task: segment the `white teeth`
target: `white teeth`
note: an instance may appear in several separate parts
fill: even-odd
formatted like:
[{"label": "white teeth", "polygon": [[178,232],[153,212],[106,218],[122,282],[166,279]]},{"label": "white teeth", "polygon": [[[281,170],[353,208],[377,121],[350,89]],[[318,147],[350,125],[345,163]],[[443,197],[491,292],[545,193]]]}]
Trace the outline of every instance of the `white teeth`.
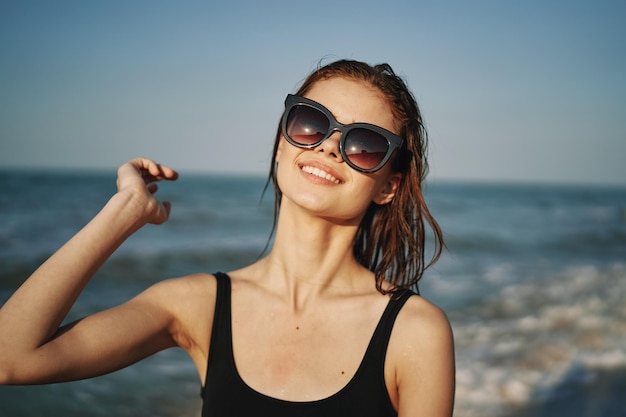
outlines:
[{"label": "white teeth", "polygon": [[319,169],[314,167],[308,166],[303,166],[302,169],[303,171],[324,179],[328,180],[337,184],[339,184],[340,181],[338,179],[322,170]]}]

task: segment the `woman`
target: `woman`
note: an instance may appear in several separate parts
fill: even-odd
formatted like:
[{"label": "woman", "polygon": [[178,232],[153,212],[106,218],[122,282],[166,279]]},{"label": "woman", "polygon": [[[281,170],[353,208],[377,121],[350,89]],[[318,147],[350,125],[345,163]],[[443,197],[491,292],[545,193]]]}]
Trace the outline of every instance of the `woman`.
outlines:
[{"label": "woman", "polygon": [[51,257],[22,285],[0,310],[0,382],[7,384],[46,383],[87,378],[117,370],[166,348],[180,346],[194,361],[203,385],[203,416],[282,415],[451,416],[454,393],[454,360],[452,336],[448,320],[439,308],[410,292],[425,268],[425,222],[431,225],[437,243],[432,261],[438,258],[442,243],[441,232],[424,204],[420,186],[426,172],[425,137],[419,111],[411,93],[388,65],[371,66],[357,61],[337,61],[313,72],[295,95],[287,97],[274,148],[274,164],[269,174],[275,188],[277,213],[274,244],[268,255],[251,265],[227,274],[197,274],[160,282],[124,304],[59,328],[86,283],[126,238],[146,224],[167,221],[171,205],[156,199],[157,181],[177,179],[176,171],[141,157],[124,164],[118,171],[118,191],[95,218]]}]

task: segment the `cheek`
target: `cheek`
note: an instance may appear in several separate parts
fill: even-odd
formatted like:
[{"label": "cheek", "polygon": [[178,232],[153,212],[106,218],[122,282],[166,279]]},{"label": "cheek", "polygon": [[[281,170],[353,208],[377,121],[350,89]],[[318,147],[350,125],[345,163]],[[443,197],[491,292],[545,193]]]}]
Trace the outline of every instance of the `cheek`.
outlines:
[{"label": "cheek", "polygon": [[275,160],[275,170],[276,180],[280,189],[284,191],[283,187],[288,185],[286,181],[288,182],[293,172],[290,172],[291,168],[289,161],[289,152],[284,148],[286,147],[279,146],[276,153]]}]

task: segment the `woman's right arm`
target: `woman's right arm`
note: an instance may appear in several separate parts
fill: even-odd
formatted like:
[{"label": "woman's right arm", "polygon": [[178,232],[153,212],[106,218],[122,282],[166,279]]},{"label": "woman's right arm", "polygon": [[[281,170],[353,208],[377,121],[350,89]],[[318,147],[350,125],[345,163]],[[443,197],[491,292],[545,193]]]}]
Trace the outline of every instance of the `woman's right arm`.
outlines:
[{"label": "woman's right arm", "polygon": [[131,302],[64,327],[59,327],[86,284],[109,257],[129,236],[147,223],[163,223],[169,216],[169,204],[158,201],[153,195],[157,188],[155,182],[161,180],[175,180],[178,173],[147,159],[138,158],[123,165],[118,171],[118,191],[91,221],[35,271],[0,309],[0,384],[40,383],[83,378],[117,369],[174,343],[167,330],[169,318],[159,304],[164,296],[157,288]]}]

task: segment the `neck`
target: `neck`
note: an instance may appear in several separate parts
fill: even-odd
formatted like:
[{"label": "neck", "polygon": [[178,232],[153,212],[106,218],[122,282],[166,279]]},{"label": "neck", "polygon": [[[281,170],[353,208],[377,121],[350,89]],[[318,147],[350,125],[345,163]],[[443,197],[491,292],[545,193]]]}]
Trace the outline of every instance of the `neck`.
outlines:
[{"label": "neck", "polygon": [[281,214],[278,221],[274,244],[271,252],[263,262],[265,267],[262,275],[271,281],[273,286],[279,286],[295,308],[299,308],[318,297],[327,295],[352,294],[358,292],[371,291],[374,287],[373,277],[369,271],[357,263],[354,257],[352,245],[359,223],[353,222],[339,224],[297,209],[286,203],[281,208]]}]

